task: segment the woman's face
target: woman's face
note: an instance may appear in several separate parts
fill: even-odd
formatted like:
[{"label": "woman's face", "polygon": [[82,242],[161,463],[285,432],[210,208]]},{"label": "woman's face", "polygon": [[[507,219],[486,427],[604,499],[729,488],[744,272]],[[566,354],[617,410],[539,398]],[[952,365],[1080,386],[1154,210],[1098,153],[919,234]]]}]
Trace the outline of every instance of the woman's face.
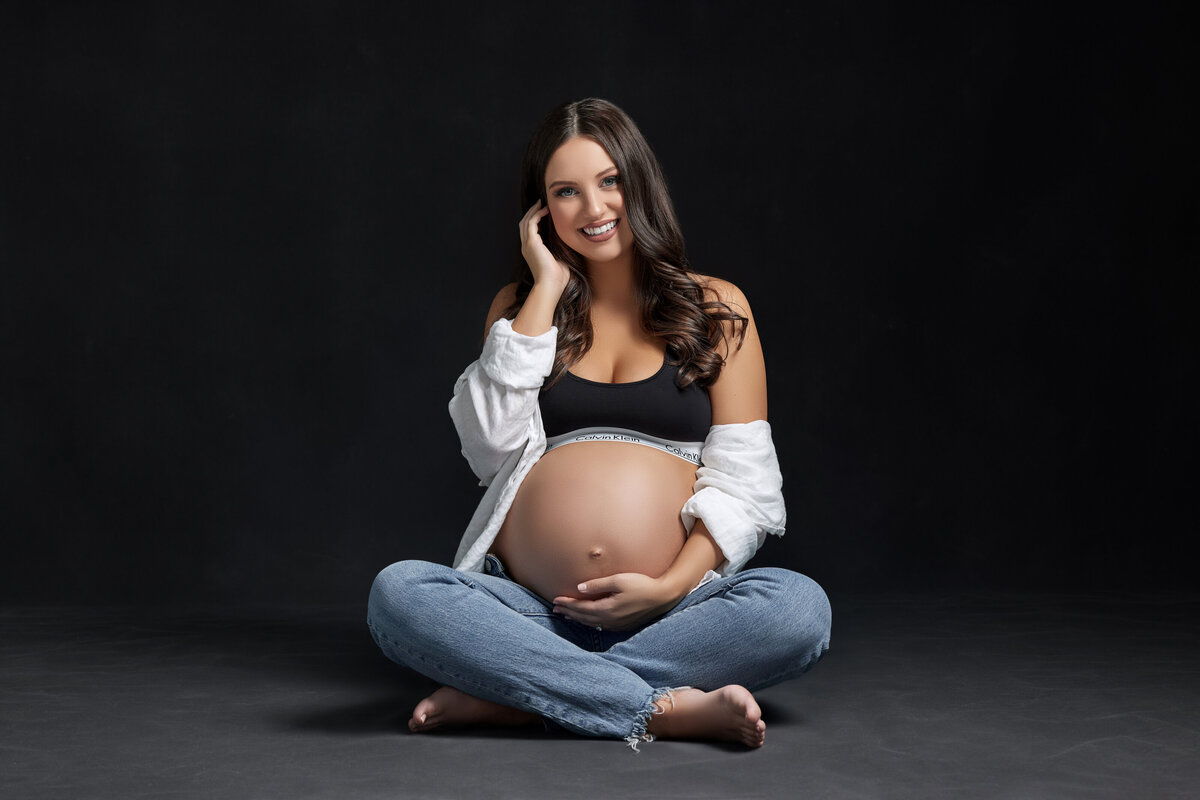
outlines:
[{"label": "woman's face", "polygon": [[612,260],[632,250],[633,238],[626,221],[621,176],[612,160],[602,146],[590,138],[577,137],[567,141],[556,150],[548,163],[545,175],[547,203],[555,230],[562,242],[589,261],[600,262]]}]

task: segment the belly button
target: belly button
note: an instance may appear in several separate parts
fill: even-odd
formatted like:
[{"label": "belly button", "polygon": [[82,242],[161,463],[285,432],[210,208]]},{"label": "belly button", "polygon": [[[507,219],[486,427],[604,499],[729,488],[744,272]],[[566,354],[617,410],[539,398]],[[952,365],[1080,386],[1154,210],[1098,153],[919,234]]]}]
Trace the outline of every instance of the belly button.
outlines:
[{"label": "belly button", "polygon": [[602,548],[598,547],[593,547],[589,553],[589,557],[593,560],[603,558],[604,552]]}]

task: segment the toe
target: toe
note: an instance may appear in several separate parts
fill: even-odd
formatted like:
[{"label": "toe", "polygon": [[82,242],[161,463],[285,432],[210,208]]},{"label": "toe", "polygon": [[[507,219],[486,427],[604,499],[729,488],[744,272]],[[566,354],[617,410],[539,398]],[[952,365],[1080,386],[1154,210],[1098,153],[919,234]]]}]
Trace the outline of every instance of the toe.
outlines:
[{"label": "toe", "polygon": [[427,697],[418,703],[414,709],[409,724],[410,730],[417,731],[425,729],[430,726],[430,718],[435,715],[435,709],[434,704],[431,699]]}]

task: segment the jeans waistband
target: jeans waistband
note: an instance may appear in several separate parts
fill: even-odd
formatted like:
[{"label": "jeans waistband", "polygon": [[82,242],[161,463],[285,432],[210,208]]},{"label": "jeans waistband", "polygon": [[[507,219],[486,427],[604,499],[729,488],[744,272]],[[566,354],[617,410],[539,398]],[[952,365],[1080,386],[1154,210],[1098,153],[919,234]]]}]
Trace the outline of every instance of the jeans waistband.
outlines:
[{"label": "jeans waistband", "polygon": [[494,554],[489,552],[485,556],[483,573],[495,577],[500,577],[508,580],[512,580],[505,571],[502,563],[498,557]]}]

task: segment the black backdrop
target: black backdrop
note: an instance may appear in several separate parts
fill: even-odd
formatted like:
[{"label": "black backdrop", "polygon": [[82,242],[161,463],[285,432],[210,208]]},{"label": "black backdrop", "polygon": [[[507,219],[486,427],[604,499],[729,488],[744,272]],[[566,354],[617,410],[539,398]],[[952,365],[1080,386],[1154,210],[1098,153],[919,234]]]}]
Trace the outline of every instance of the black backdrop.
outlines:
[{"label": "black backdrop", "polygon": [[296,3],[262,9],[168,4],[32,4],[4,16],[0,431],[3,544],[0,597],[10,601],[284,603],[362,600],[377,568],[403,557],[448,561],[482,491],[465,465],[446,408],[454,378],[477,356],[486,308],[517,257],[517,168],[522,146],[541,115],[559,102],[593,94],[614,100],[637,120],[664,164],[695,268],[741,285],[757,315],[767,360],[771,419],[784,474],[790,532],[761,551],[756,563],[793,566],[836,590],[921,588],[1153,589],[1191,586],[1195,467],[1195,92],[1185,81],[1194,42],[1172,10],[1147,4],[1077,10],[1038,5],[827,3],[804,6],[706,3],[467,5]]}]

